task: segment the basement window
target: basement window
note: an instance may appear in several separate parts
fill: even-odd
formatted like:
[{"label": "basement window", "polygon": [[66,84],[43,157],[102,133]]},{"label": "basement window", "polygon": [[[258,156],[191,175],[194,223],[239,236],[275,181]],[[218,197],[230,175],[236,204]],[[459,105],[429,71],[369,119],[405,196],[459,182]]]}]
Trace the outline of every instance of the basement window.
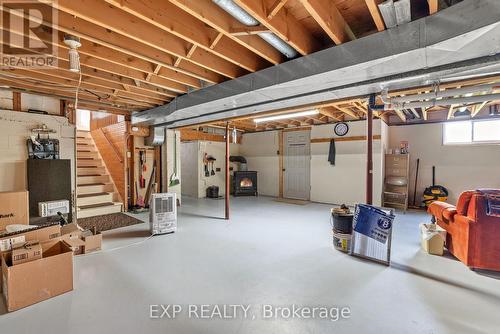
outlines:
[{"label": "basement window", "polygon": [[496,119],[494,120],[486,120],[450,122],[444,123],[443,128],[443,145],[478,144],[500,143],[500,119]]}]

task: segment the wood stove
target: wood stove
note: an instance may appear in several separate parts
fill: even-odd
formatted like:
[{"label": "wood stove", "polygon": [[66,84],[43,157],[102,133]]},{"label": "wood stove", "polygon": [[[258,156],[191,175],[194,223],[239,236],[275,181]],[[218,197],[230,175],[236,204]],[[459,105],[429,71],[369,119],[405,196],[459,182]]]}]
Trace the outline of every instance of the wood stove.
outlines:
[{"label": "wood stove", "polygon": [[233,175],[233,192],[234,196],[257,196],[258,192],[257,191],[257,171],[235,171]]}]

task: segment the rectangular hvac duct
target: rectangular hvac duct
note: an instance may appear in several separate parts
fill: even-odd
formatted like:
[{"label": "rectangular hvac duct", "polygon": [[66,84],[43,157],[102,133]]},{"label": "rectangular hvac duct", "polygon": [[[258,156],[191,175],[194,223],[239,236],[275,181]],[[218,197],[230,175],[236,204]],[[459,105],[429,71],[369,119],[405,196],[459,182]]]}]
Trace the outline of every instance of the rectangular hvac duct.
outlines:
[{"label": "rectangular hvac duct", "polygon": [[228,118],[254,115],[263,112],[283,109],[380,92],[383,88],[396,89],[426,85],[438,81],[457,80],[474,76],[500,73],[500,0],[466,0],[433,15],[381,32],[327,49],[231,80],[180,96],[163,106],[132,115],[133,124],[146,124],[165,127],[176,127],[215,121]]}]

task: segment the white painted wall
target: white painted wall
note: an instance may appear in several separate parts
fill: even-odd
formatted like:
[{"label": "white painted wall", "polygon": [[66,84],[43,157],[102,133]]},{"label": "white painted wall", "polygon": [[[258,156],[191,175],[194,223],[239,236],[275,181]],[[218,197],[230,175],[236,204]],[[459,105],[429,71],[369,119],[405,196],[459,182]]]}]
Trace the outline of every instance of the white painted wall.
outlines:
[{"label": "white painted wall", "polygon": [[279,139],[277,131],[267,131],[269,132],[249,133],[243,135],[240,147],[240,155],[244,156],[247,160],[247,166],[249,171],[258,171],[258,181],[257,183],[259,195],[273,196],[277,198],[279,190],[279,157],[278,153],[279,147]]},{"label": "white painted wall", "polygon": [[[311,200],[317,202],[340,204],[344,203],[349,205],[365,202],[366,180],[366,141],[354,141],[342,142],[336,141],[336,162],[333,167],[328,161],[329,143],[311,143]],[[381,205],[382,183],[382,155],[383,145],[381,140],[373,140],[373,161],[374,165],[373,182],[373,205]],[[333,124],[313,126],[311,132],[311,138],[318,138],[335,137]],[[347,136],[361,136],[366,135],[366,121],[358,121],[349,123],[349,131]],[[373,134],[378,136],[382,133],[380,120],[375,120],[373,124]]]},{"label": "white painted wall", "polygon": [[30,129],[38,127],[42,124],[46,124],[48,128],[57,131],[49,137],[60,140],[60,155],[61,159],[71,159],[72,177],[72,189],[75,189],[74,170],[75,155],[74,144],[74,137],[75,129],[73,125],[69,124],[67,119],[60,116],[33,114],[22,112],[4,110],[0,110],[0,191],[11,191],[27,189],[27,172],[26,161],[28,156],[26,140],[32,135]]},{"label": "white painted wall", "polygon": [[[366,143],[361,141],[353,142],[336,142],[336,165],[332,166],[328,161],[329,143],[311,143],[311,201],[339,204],[343,203],[354,204],[365,200]],[[271,196],[278,196],[279,188],[279,161],[278,150],[279,146],[278,131],[263,132],[244,134],[240,153],[247,158],[249,170],[258,170],[258,186],[259,194]],[[387,144],[387,138],[374,141],[373,151],[374,155],[374,205],[381,205],[383,158],[382,154]],[[311,130],[311,138],[323,138],[335,136],[333,130],[334,124],[313,126]],[[350,129],[347,136],[358,136],[366,134],[366,121],[349,122]],[[387,136],[387,126],[379,120],[375,120],[373,134]]]},{"label": "white painted wall", "polygon": [[432,165],[436,166],[436,183],[444,186],[450,191],[448,203],[456,203],[461,191],[480,188],[500,188],[500,145],[459,145],[451,146],[442,144],[443,123],[434,124],[427,124],[400,126],[393,126],[389,127],[390,147],[395,148],[399,147],[399,142],[405,140],[409,142],[410,160],[410,202],[412,204],[416,164],[416,159],[420,157],[420,164],[419,179],[417,189],[417,205],[422,197],[423,190],[432,183]]},{"label": "white painted wall", "polygon": [[[194,141],[192,142],[186,142],[181,144],[182,148],[181,164],[183,169],[182,190],[183,195],[201,198],[206,197],[206,189],[210,186],[214,185],[219,187],[219,195],[224,197],[225,193],[225,142],[199,141]],[[217,175],[206,177],[205,175],[203,161],[204,152],[215,158],[214,170]],[[230,155],[240,155],[239,148],[240,144],[230,144]],[[220,171],[215,170],[220,167]],[[211,171],[211,165],[208,170]]]},{"label": "white painted wall", "polygon": [[36,95],[25,93],[21,93],[21,110],[23,111],[34,110],[38,110],[47,112],[50,114],[55,114],[60,115],[60,99],[46,96]]},{"label": "white painted wall", "polygon": [[[180,135],[179,131],[170,130],[166,130],[166,142],[162,146],[164,160],[163,158],[163,162],[164,170],[166,170],[166,175],[164,172],[164,185],[166,185],[168,189],[168,192],[172,192],[176,193],[179,201],[181,201],[181,185],[182,183],[181,162],[182,149],[180,139]],[[172,187],[169,186],[170,177],[174,171],[174,167],[177,163],[177,174],[181,182],[181,184]],[[176,142],[176,159],[174,159],[174,137]]]},{"label": "white painted wall", "polygon": [[181,181],[181,189],[182,195],[193,197],[198,197],[198,190],[199,168],[199,144],[196,140],[195,142],[189,142],[181,143],[181,165],[182,173],[183,177]]}]

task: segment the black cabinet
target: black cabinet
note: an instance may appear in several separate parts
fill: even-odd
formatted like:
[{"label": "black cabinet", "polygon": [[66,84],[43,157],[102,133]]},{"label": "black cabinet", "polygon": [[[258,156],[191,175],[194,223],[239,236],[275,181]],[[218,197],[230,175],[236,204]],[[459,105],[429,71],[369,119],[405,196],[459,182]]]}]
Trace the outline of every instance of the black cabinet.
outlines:
[{"label": "black cabinet", "polygon": [[[38,202],[57,200],[68,200],[72,209],[73,205],[71,198],[71,160],[67,159],[52,160],[38,159],[27,159],[29,201],[29,207],[30,217],[38,217]],[[69,221],[72,222],[72,214],[70,209],[69,217]]]}]

